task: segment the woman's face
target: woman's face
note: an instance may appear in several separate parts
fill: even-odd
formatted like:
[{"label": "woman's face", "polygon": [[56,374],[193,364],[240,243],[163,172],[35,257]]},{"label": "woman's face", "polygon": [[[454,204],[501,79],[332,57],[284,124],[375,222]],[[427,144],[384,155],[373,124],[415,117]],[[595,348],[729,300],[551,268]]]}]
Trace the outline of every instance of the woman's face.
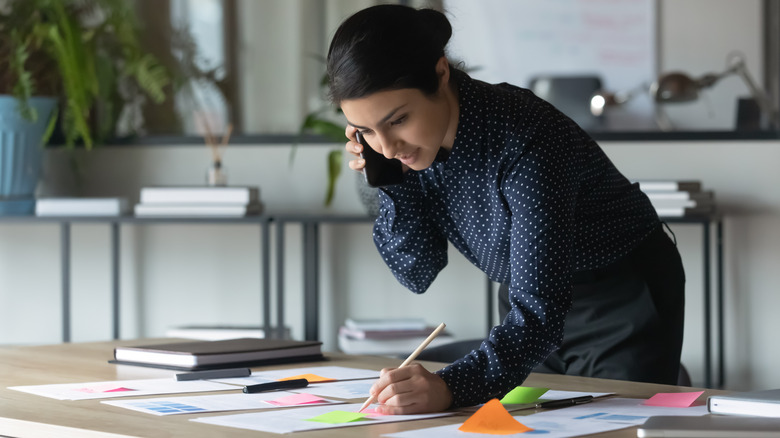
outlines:
[{"label": "woman's face", "polygon": [[341,106],[349,124],[359,130],[373,149],[388,158],[396,158],[411,169],[423,170],[432,164],[440,148],[451,149],[457,127],[458,106],[457,101],[452,94],[441,90],[434,96],[427,96],[417,89],[401,89],[378,92],[362,98],[342,101]]}]

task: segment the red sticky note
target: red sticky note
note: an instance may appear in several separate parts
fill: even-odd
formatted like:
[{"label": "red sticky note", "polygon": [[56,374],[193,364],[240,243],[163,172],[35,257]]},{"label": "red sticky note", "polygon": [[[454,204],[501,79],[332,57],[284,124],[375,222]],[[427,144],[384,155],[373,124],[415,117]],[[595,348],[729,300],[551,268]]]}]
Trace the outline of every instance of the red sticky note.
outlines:
[{"label": "red sticky note", "polygon": [[499,435],[506,435],[527,432],[533,430],[514,419],[504,407],[498,399],[493,399],[486,403],[461,425],[458,430],[465,432]]},{"label": "red sticky note", "polygon": [[658,393],[647,400],[642,404],[649,406],[674,407],[683,408],[690,407],[705,391],[700,391],[696,392],[668,393]]}]

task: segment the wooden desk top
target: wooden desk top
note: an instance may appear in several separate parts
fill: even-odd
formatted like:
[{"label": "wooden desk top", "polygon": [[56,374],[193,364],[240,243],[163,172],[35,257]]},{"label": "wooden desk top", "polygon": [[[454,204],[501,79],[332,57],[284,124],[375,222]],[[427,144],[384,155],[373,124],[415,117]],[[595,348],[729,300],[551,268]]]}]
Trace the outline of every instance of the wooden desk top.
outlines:
[{"label": "wooden desk top", "polygon": [[[189,422],[196,414],[189,415],[155,416],[103,404],[98,400],[62,401],[7,389],[12,386],[172,377],[175,371],[131,366],[120,366],[107,363],[113,356],[113,348],[118,345],[135,345],[171,341],[171,339],[141,340],[66,344],[42,346],[0,348],[0,435],[24,438],[51,437],[181,437],[185,438],[208,437],[278,437],[282,435]],[[658,392],[683,392],[691,388],[556,375],[533,374],[526,380],[525,385],[555,389],[597,392],[614,392],[623,397],[646,398]],[[375,437],[394,432],[463,422],[469,413],[456,416],[416,421],[294,433],[294,438],[336,437]],[[362,356],[350,356],[338,353],[327,353],[327,365],[346,366],[373,369],[399,365],[402,361],[382,357]],[[598,435],[605,437],[636,437],[636,427]],[[430,370],[438,369],[443,365],[431,362],[420,362]],[[299,367],[299,364],[268,367],[275,369]],[[707,390],[706,396],[725,391]],[[196,416],[223,415],[228,413],[210,413]],[[362,398],[350,401],[363,402]]]}]

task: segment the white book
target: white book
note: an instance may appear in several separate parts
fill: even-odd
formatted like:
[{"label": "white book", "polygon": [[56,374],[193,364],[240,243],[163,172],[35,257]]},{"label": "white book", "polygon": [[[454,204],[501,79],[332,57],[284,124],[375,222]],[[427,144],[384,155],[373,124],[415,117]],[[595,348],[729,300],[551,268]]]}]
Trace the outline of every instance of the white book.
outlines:
[{"label": "white book", "polygon": [[667,207],[665,208],[655,208],[656,212],[659,217],[674,217],[697,216],[701,216],[709,214],[713,211],[713,207],[694,207],[690,208],[682,207]]},{"label": "white book", "polygon": [[714,197],[712,190],[699,192],[679,191],[645,191],[646,196],[652,201],[657,200],[685,200],[708,201],[712,201]]},{"label": "white book", "polygon": [[684,208],[692,208],[697,206],[697,202],[693,200],[659,200],[650,198],[650,201],[654,208],[659,209],[673,208],[677,209]]},{"label": "white book", "polygon": [[708,397],[707,406],[709,411],[714,414],[735,415],[745,415],[767,417],[775,417],[780,418],[780,389],[767,390],[735,393],[712,396]]},{"label": "white book", "polygon": [[137,204],[135,207],[135,215],[139,217],[240,217],[259,214],[262,210],[262,204],[158,204]]},{"label": "white book", "polygon": [[702,190],[701,182],[697,180],[637,180],[633,182],[639,183],[639,188],[643,191],[684,191],[697,192]]},{"label": "white book", "polygon": [[171,204],[176,203],[191,204],[198,203],[205,204],[209,203],[220,204],[251,204],[259,202],[259,188],[250,186],[230,186],[222,187],[200,186],[173,186],[169,187],[146,187],[141,189],[140,196],[140,204]]},{"label": "white book", "polygon": [[[340,334],[338,337],[338,344],[341,351],[348,354],[391,355],[407,355],[415,350],[428,336],[400,338],[396,339],[355,339],[345,335]],[[433,339],[427,347],[430,348],[448,344],[456,340],[452,335],[442,334]]]},{"label": "white book", "polygon": [[[166,330],[165,336],[172,338],[179,338],[203,340],[219,340],[241,338],[266,338],[265,330],[261,327],[245,326],[182,326],[180,327],[173,327]],[[281,335],[282,339],[290,338],[290,328],[286,326]],[[273,336],[279,336],[274,331]]]},{"label": "white book", "polygon": [[81,198],[75,197],[73,198],[41,198],[36,201],[35,212],[37,216],[117,216],[126,213],[128,209],[128,202],[126,198]]},{"label": "white book", "polygon": [[348,328],[354,330],[424,330],[428,325],[424,319],[420,318],[399,318],[377,319],[361,319],[347,318],[344,325]]}]

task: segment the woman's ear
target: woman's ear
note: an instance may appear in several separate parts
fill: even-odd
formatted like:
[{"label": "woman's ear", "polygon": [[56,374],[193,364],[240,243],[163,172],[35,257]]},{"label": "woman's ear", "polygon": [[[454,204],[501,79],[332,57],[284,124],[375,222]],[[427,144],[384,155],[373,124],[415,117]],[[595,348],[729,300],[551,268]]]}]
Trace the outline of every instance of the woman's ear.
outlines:
[{"label": "woman's ear", "polygon": [[450,73],[449,62],[446,56],[442,56],[437,62],[435,69],[437,75],[439,79],[439,88],[442,89],[448,87],[449,83]]}]

